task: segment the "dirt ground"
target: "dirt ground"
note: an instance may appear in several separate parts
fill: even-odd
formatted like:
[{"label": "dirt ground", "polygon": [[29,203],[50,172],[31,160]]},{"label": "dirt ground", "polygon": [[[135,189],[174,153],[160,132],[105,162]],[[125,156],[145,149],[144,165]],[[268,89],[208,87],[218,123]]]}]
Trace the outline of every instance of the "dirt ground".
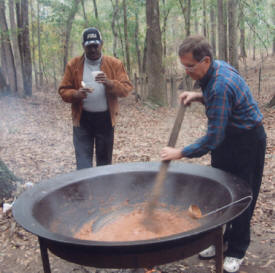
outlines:
[{"label": "dirt ground", "polygon": [[[63,103],[54,90],[43,90],[34,92],[33,98],[20,98],[4,97],[0,98],[0,153],[0,157],[17,176],[23,179],[25,184],[19,186],[16,196],[25,189],[26,183],[30,182],[34,184],[62,173],[68,173],[75,170],[74,150],[72,144],[72,129],[69,105]],[[252,240],[240,272],[245,273],[275,273],[275,208],[274,204],[275,190],[274,172],[275,168],[275,108],[269,108],[265,106],[275,92],[275,57],[270,57],[265,60],[262,70],[261,92],[258,92],[258,76],[259,60],[254,62],[250,61],[247,65],[250,67],[246,73],[242,69],[264,116],[264,124],[268,138],[268,142],[263,181],[259,197],[252,222]],[[113,163],[148,161],[160,161],[159,152],[162,147],[166,146],[177,110],[163,107],[154,110],[140,102],[136,103],[133,95],[120,101],[120,116],[116,127],[113,159]],[[10,211],[4,214],[1,207],[0,212],[0,273],[43,273],[39,247],[37,237],[25,231],[14,220]],[[191,106],[186,113],[178,141],[177,146],[186,145],[203,135],[206,127],[206,120],[202,106]],[[157,267],[161,272],[204,273],[211,273],[215,272],[214,260],[202,261],[196,256]],[[142,272],[141,269],[130,270],[114,269],[104,269],[85,267],[67,262],[49,253],[52,273],[69,273]],[[209,154],[199,159],[183,159],[186,162],[209,165]],[[14,200],[5,200],[8,204]]]}]

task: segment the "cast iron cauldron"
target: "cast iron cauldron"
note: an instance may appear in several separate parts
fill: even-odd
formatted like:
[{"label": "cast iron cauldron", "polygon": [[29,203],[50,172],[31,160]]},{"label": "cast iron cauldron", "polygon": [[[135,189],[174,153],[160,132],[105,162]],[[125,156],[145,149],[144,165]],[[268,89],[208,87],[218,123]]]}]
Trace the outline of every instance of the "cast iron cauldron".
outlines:
[{"label": "cast iron cauldron", "polygon": [[[242,213],[248,206],[250,202],[248,199],[217,214],[201,219],[201,226],[192,230],[157,239],[127,242],[86,241],[73,238],[72,234],[86,222],[92,219],[98,219],[95,224],[99,227],[110,221],[117,215],[124,212],[145,201],[149,198],[160,164],[156,162],[126,163],[92,168],[61,175],[49,180],[43,181],[26,191],[18,198],[13,207],[13,214],[16,221],[25,229],[38,236],[40,244],[43,263],[45,273],[51,272],[48,260],[47,249],[56,255],[68,261],[83,265],[107,268],[130,268],[149,267],[175,261],[195,254],[211,244],[215,244],[220,253],[217,272],[221,272],[222,263],[222,225],[230,221]],[[199,165],[182,163],[172,163],[169,168],[160,202],[187,210],[190,204],[195,204],[199,206],[203,213],[217,208],[251,194],[244,181],[232,175],[214,168]]]}]

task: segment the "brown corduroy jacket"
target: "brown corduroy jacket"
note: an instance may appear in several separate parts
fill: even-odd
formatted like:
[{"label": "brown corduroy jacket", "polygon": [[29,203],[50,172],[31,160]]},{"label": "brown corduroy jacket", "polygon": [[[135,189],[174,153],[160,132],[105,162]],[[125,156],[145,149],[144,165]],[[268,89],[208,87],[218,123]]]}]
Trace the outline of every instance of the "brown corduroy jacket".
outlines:
[{"label": "brown corduroy jacket", "polygon": [[[113,83],[113,88],[106,88],[107,101],[110,113],[113,127],[115,124],[116,118],[118,114],[118,97],[126,97],[130,93],[133,88],[128,76],[122,63],[119,59],[109,56],[103,56],[102,58],[101,69]],[[82,111],[83,102],[74,101],[73,96],[81,86],[81,82],[83,78],[84,60],[85,58],[83,54],[82,56],[76,57],[69,61],[66,67],[63,79],[58,89],[58,91],[64,102],[71,103],[73,126],[79,126],[81,117]]]}]

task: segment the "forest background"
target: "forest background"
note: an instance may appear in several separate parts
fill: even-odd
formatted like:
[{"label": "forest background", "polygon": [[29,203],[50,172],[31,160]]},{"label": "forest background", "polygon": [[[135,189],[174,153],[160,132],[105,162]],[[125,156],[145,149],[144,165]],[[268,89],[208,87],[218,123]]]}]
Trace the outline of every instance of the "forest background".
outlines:
[{"label": "forest background", "polygon": [[192,86],[191,80],[183,76],[183,71],[180,66],[177,55],[178,48],[182,40],[190,34],[200,34],[208,38],[211,43],[215,57],[227,61],[238,69],[240,60],[245,63],[248,55],[255,60],[257,56],[263,57],[275,53],[275,3],[270,0],[163,0],[158,1],[146,0],[111,0],[107,1],[67,0],[58,1],[50,0],[0,0],[1,57],[0,84],[1,93],[5,92],[21,96],[31,96],[33,92],[47,86],[49,91],[56,90],[64,71],[66,64],[71,57],[82,54],[81,35],[84,28],[92,26],[96,27],[102,32],[104,43],[104,54],[114,56],[122,60],[130,77],[135,84],[135,90],[143,100],[150,100],[159,105],[175,104],[175,92],[170,94],[167,90],[167,80],[172,84],[180,78],[184,78],[183,87],[190,90]]},{"label": "forest background", "polygon": [[[176,114],[177,98],[180,91],[194,89],[194,82],[186,76],[177,56],[178,47],[185,37],[191,34],[200,34],[206,36],[211,43],[216,58],[225,60],[237,68],[249,84],[254,97],[257,101],[264,116],[264,123],[268,138],[268,144],[263,182],[253,222],[252,243],[241,272],[258,273],[270,273],[275,271],[274,235],[275,231],[274,182],[275,160],[275,130],[274,125],[275,105],[275,3],[270,0],[132,0],[65,0],[61,1],[47,0],[0,0],[0,175],[0,273],[31,272],[42,272],[39,246],[35,237],[16,225],[10,211],[4,214],[2,204],[11,204],[14,199],[28,185],[59,174],[75,170],[74,152],[72,142],[70,107],[61,100],[57,93],[58,85],[63,75],[66,63],[70,58],[82,54],[81,35],[84,28],[91,26],[97,27],[101,31],[104,42],[103,54],[115,56],[122,60],[134,86],[133,96],[120,100],[120,115],[116,128],[113,162],[159,161],[159,150],[165,145]],[[204,133],[206,120],[203,107],[190,108],[186,114],[178,145],[189,144]],[[161,268],[163,272],[213,273],[213,263],[203,263],[195,259],[171,264]],[[52,256],[54,272],[105,272],[65,263]],[[201,158],[188,161],[205,165],[209,165],[209,154]]]}]

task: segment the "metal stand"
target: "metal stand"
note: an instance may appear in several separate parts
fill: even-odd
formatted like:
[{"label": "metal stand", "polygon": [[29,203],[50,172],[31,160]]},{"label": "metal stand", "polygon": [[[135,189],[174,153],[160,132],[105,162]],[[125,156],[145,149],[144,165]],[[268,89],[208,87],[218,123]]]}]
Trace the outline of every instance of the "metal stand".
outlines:
[{"label": "metal stand", "polygon": [[41,257],[44,271],[44,273],[51,273],[50,265],[49,261],[48,250],[47,252],[47,247],[44,241],[41,237],[38,237],[39,242],[40,246]]},{"label": "metal stand", "polygon": [[222,273],[223,271],[223,232],[222,227],[221,227],[217,229],[216,234],[216,241],[214,245],[215,245],[216,251],[216,255],[215,259],[216,265],[216,273]]},{"label": "metal stand", "polygon": [[[176,246],[175,248],[167,248],[159,250],[154,254],[149,252],[150,253],[129,254],[126,259],[135,260],[136,264],[127,264],[124,255],[121,263],[120,261],[121,257],[114,254],[112,254],[112,259],[108,256],[103,255],[97,252],[85,253],[78,253],[79,249],[64,249],[65,246],[53,248],[54,245],[49,243],[48,240],[38,237],[39,241],[42,261],[44,273],[51,273],[50,264],[48,254],[49,247],[55,255],[65,260],[81,265],[105,268],[140,268],[144,267],[149,268],[153,268],[154,266],[187,258],[196,254],[208,246],[213,245],[216,247],[216,255],[215,259],[216,265],[216,273],[223,273],[223,235],[222,226],[199,236],[199,238],[193,239],[185,244]],[[64,252],[69,251],[67,254]]]}]

